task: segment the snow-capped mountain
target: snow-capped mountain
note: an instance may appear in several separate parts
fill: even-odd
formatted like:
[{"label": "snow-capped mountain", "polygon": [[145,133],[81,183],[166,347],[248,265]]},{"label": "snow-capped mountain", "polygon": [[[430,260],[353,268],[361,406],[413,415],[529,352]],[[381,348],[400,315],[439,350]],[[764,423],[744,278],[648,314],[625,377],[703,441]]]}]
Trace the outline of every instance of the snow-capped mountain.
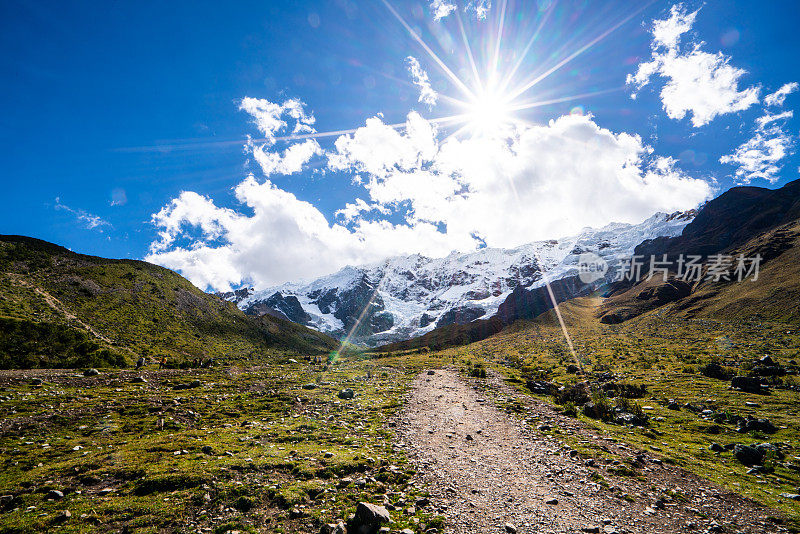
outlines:
[{"label": "snow-capped mountain", "polygon": [[576,236],[535,242],[511,249],[486,248],[470,253],[453,253],[443,258],[430,258],[419,255],[393,257],[383,262],[357,267],[346,267],[335,273],[309,282],[295,282],[259,291],[244,289],[221,295],[234,302],[248,314],[259,315],[268,314],[277,315],[339,337],[350,336],[350,341],[372,346],[419,336],[437,327],[455,323],[462,324],[493,315],[516,287],[534,288],[578,273],[578,259],[581,254],[591,252],[603,258],[611,267],[607,276],[611,276],[621,259],[631,255],[638,243],[661,236],[676,236],[693,219],[695,211],[669,214],[658,213],[638,225],[614,223],[600,229],[586,229]]}]

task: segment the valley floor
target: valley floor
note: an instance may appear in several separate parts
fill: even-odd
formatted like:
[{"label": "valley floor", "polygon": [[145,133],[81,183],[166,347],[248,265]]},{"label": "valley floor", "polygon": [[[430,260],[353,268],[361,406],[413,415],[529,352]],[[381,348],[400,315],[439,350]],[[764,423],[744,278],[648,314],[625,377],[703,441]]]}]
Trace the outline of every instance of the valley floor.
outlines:
[{"label": "valley floor", "polygon": [[[414,380],[411,393],[402,415],[401,434],[423,481],[448,519],[447,533],[503,532],[507,525],[517,532],[555,533],[584,532],[674,533],[719,528],[727,532],[775,532],[780,529],[769,520],[770,510],[674,466],[667,465],[651,454],[641,452],[617,440],[601,436],[578,421],[559,414],[541,402],[511,390],[498,379],[468,382],[452,370],[440,369],[433,374],[423,373]],[[570,447],[550,432],[556,427],[575,440],[596,444],[607,454],[596,460]],[[495,404],[525,403],[524,418],[503,412]]]}]

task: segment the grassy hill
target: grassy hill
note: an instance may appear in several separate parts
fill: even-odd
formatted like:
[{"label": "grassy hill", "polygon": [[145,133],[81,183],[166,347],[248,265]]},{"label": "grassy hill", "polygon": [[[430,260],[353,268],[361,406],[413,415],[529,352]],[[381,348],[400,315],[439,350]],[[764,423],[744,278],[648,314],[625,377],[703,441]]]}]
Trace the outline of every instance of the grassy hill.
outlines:
[{"label": "grassy hill", "polygon": [[[720,252],[735,257],[743,254],[745,258],[762,257],[758,280],[751,278],[741,282],[735,280],[714,282],[705,279],[689,284],[671,277],[665,284],[660,276],[614,292],[598,311],[606,322],[619,322],[657,308],[662,308],[664,313],[686,318],[703,317],[735,321],[740,320],[767,320],[795,325],[800,324],[800,221],[794,221],[771,229],[750,239],[744,243],[728,248]],[[676,287],[683,288],[680,292]]]},{"label": "grassy hill", "polygon": [[338,343],[328,336],[293,323],[269,316],[249,318],[232,304],[200,290],[175,272],[143,261],[106,259],[74,253],[56,245],[32,238],[17,236],[0,236],[0,368],[39,367],[118,366],[135,361],[141,355],[153,357],[168,356],[168,364],[175,365],[198,358],[213,358],[230,362],[259,360],[289,353],[298,355],[315,354],[337,349]]}]

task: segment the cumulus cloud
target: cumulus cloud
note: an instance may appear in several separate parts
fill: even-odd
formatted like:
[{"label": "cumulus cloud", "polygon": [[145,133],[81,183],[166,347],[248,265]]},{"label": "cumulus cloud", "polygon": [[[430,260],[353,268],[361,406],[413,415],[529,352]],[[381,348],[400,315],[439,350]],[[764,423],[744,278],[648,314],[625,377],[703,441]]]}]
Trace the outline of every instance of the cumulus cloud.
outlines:
[{"label": "cumulus cloud", "polygon": [[456,10],[457,6],[453,3],[446,0],[431,0],[430,5],[430,9],[433,16],[434,20],[438,21],[446,17]]},{"label": "cumulus cloud", "polygon": [[754,179],[760,178],[775,183],[779,178],[778,174],[782,168],[781,161],[789,155],[794,147],[794,139],[785,130],[785,122],[793,116],[792,110],[775,114],[767,113],[757,119],[752,137],[736,149],[733,153],[720,158],[721,163],[737,165],[735,175],[739,183],[749,183]]},{"label": "cumulus cloud", "polygon": [[249,141],[248,146],[265,176],[276,174],[288,175],[300,172],[305,164],[309,162],[314,156],[322,154],[322,149],[316,140],[312,139],[308,139],[302,142],[291,145],[281,152],[272,152],[266,149],[266,145],[258,146]]},{"label": "cumulus cloud", "polygon": [[437,104],[438,95],[431,86],[427,72],[421,66],[418,60],[412,56],[407,56],[406,62],[414,84],[419,87],[420,93],[418,101],[432,107]]},{"label": "cumulus cloud", "polygon": [[588,116],[564,116],[545,125],[520,128],[509,138],[451,139],[437,143],[435,130],[416,114],[410,114],[405,133],[394,133],[395,157],[373,151],[373,140],[390,136],[388,127],[375,118],[352,136],[337,140],[338,153],[332,159],[336,168],[368,173],[369,179],[364,183],[371,200],[377,204],[398,209],[407,208],[406,217],[409,224],[423,222],[441,225],[460,243],[469,243],[467,236],[483,239],[489,246],[511,247],[540,238],[568,235],[587,225],[600,226],[613,220],[632,222],[641,220],[658,210],[671,211],[695,205],[708,197],[711,191],[707,182],[684,176],[669,159],[651,157],[651,149],[643,144],[639,136],[622,133],[616,134],[600,127]]},{"label": "cumulus cloud", "polygon": [[250,114],[256,127],[265,136],[258,143],[250,139],[246,146],[246,151],[252,154],[265,176],[276,174],[288,175],[300,172],[303,166],[315,156],[323,151],[315,139],[308,139],[290,145],[282,151],[273,151],[277,135],[300,136],[317,132],[313,126],[315,119],[313,115],[306,112],[304,103],[297,99],[289,99],[280,104],[261,99],[246,97],[241,102],[240,109]]},{"label": "cumulus cloud", "polygon": [[212,199],[186,191],[152,217],[160,233],[147,259],[178,270],[200,287],[226,288],[246,281],[260,287],[330,273],[346,265],[378,261],[392,255],[418,253],[439,257],[454,250],[469,251],[482,245],[512,247],[538,239],[568,235],[588,226],[601,226],[612,221],[639,222],[655,212],[691,208],[711,196],[709,183],[683,175],[670,158],[657,158],[639,136],[602,129],[589,116],[563,116],[544,125],[521,127],[507,137],[473,139],[441,138],[434,125],[412,111],[403,128],[395,129],[374,116],[352,134],[339,137],[327,155],[329,170],[363,177],[364,196],[340,209],[331,223],[317,207],[270,183],[249,176],[234,189],[239,208],[219,207]]},{"label": "cumulus cloud", "polygon": [[[429,6],[432,14],[435,21],[439,21],[447,17],[458,9],[458,7],[455,2],[448,0],[431,0]],[[477,20],[485,20],[488,13],[491,9],[492,4],[491,0],[471,0],[464,5],[464,12],[473,14]]]},{"label": "cumulus cloud", "polygon": [[688,13],[682,4],[672,6],[669,19],[654,20],[652,32],[653,38],[651,59],[639,65],[636,73],[627,75],[627,83],[638,91],[650,83],[656,77],[663,78],[665,82],[660,94],[664,110],[671,119],[681,120],[690,113],[693,126],[699,127],[707,124],[720,115],[741,111],[759,102],[759,88],[751,86],[740,90],[738,84],[747,71],[730,65],[730,58],[720,52],[713,54],[701,50],[705,43],[693,41],[682,47],[683,36],[690,31],[698,11]]},{"label": "cumulus cloud", "polygon": [[485,20],[487,15],[490,10],[492,5],[491,0],[473,0],[466,5],[465,11],[474,13],[475,17],[479,20]]},{"label": "cumulus cloud", "polygon": [[235,188],[236,200],[252,214],[217,206],[213,200],[193,192],[184,192],[152,217],[154,224],[161,228],[159,238],[152,246],[146,260],[180,271],[195,284],[203,288],[226,289],[244,281],[261,288],[286,281],[314,277],[334,271],[345,265],[376,261],[398,253],[420,252],[439,256],[449,251],[448,237],[429,224],[395,225],[385,221],[359,221],[354,228],[329,223],[316,207],[277,187],[269,181],[260,184],[251,174]]},{"label": "cumulus cloud", "polygon": [[764,99],[764,103],[769,106],[780,106],[784,103],[786,96],[796,91],[800,86],[797,82],[792,82],[783,85],[783,86],[773,93],[767,95]]}]

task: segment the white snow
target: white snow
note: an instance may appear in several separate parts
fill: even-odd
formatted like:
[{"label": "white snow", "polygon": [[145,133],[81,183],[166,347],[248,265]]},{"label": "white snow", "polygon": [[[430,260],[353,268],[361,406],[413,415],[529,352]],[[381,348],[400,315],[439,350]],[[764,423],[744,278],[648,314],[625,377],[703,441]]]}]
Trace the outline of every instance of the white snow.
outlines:
[{"label": "white snow", "polygon": [[[378,284],[378,293],[383,300],[386,312],[393,314],[394,324],[391,330],[377,334],[382,340],[410,338],[435,328],[436,319],[449,310],[463,306],[484,310],[484,319],[492,316],[518,283],[526,287],[536,287],[544,284],[544,276],[551,281],[576,274],[579,253],[593,252],[607,261],[613,270],[623,257],[630,256],[636,246],[650,238],[679,235],[694,216],[694,212],[672,214],[658,213],[638,225],[612,223],[601,229],[584,229],[579,235],[531,243],[512,249],[485,248],[468,254],[454,253],[442,258],[430,258],[419,255],[393,257],[382,262],[356,267],[348,266],[333,274],[308,282],[295,282],[255,292],[238,304],[243,310],[255,302],[266,299],[278,291],[285,295],[296,295],[304,310],[313,317],[311,326],[325,332],[341,333],[344,324],[331,313],[323,314],[310,295],[336,289],[340,291],[352,287],[365,275],[368,280]],[[434,321],[425,327],[420,327],[420,320],[426,312]]]}]

